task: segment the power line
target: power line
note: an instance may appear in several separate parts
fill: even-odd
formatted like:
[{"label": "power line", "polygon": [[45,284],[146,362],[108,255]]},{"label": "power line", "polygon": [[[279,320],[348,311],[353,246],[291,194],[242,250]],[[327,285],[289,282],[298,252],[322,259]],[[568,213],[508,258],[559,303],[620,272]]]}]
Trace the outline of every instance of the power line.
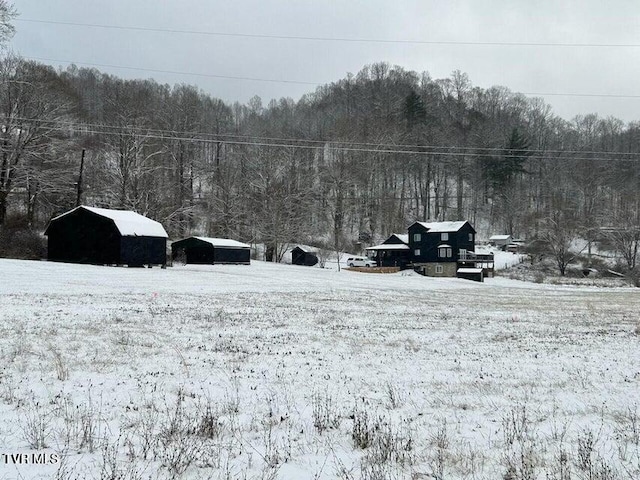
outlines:
[{"label": "power line", "polygon": [[638,48],[640,44],[627,43],[623,44],[583,43],[553,42],[511,42],[489,41],[466,41],[432,40],[385,39],[367,38],[337,37],[284,35],[205,31],[131,26],[85,23],[41,20],[19,18],[14,21],[33,23],[70,26],[122,30],[163,33],[172,33],[193,35],[227,37],[310,41],[391,44],[474,46],[515,46],[538,47],[605,48]]},{"label": "power line", "polygon": [[[24,56],[24,58],[45,62],[62,63],[83,65],[97,67],[111,68],[156,73],[164,73],[190,76],[237,80],[263,82],[293,84],[316,86],[327,85],[322,83],[281,79],[271,79],[252,77],[235,76],[178,71],[155,69],[117,65],[54,59],[40,57]],[[640,95],[607,94],[589,93],[563,92],[511,92],[515,94],[519,93],[523,95],[540,96],[591,97],[610,98],[618,98],[622,99],[629,98],[640,98]]]},{"label": "power line", "polygon": [[[335,146],[339,145],[373,147],[381,147],[387,149],[402,149],[409,153],[432,154],[441,154],[472,155],[477,156],[477,152],[495,152],[501,156],[507,151],[519,153],[564,154],[570,154],[622,156],[640,155],[640,152],[614,152],[587,150],[518,149],[511,149],[503,147],[483,147],[443,146],[423,144],[399,144],[363,142],[340,140],[319,140],[298,138],[264,137],[256,135],[243,135],[228,133],[213,133],[194,131],[181,131],[169,129],[163,129],[79,122],[75,121],[53,120],[19,117],[12,117],[14,120],[45,123],[57,125],[66,125],[74,128],[83,129],[88,128],[118,130],[126,132],[135,131],[143,134],[150,133],[165,135],[167,139],[178,138],[174,135],[190,138],[197,136],[209,137],[212,142],[218,143],[230,143],[230,139],[236,138],[257,140],[263,142],[285,142],[292,146],[296,146],[296,141],[315,145],[319,148],[329,145]],[[462,150],[463,152],[457,153],[450,150]],[[419,149],[431,149],[429,152]],[[443,152],[433,151],[434,150],[443,150]]]},{"label": "power line", "polygon": [[[332,147],[333,151],[408,155],[427,155],[451,157],[457,157],[468,156],[468,153],[450,152],[429,152],[411,151],[399,149],[381,149],[350,147]],[[250,141],[228,140],[222,143],[233,145],[254,146],[280,148],[315,150],[322,148],[316,145],[311,145],[280,143],[273,143]],[[170,136],[150,133],[144,133],[144,137],[153,139],[164,140],[177,140],[205,144],[216,144],[221,142],[219,140],[201,138]],[[635,162],[639,162],[639,159],[627,158],[619,159],[605,158],[595,159],[592,157],[568,157],[563,159],[554,156],[540,155],[536,155],[536,159],[565,160],[578,160],[591,161],[595,160],[606,161]],[[83,128],[80,124],[78,127],[78,133],[89,134],[118,136],[123,134],[117,131],[107,131],[96,129],[91,129]],[[68,132],[69,127],[53,126],[49,130]],[[477,158],[487,157],[495,159],[495,155],[485,154],[474,154],[473,156]],[[501,155],[508,158],[518,156],[516,155]],[[130,133],[132,129],[127,129],[126,132]]]},{"label": "power line", "polygon": [[25,56],[24,58],[34,60],[47,62],[64,63],[84,65],[97,67],[112,68],[128,70],[141,71],[155,73],[165,73],[190,76],[214,78],[263,82],[279,83],[296,84],[316,86],[322,85],[320,83],[280,79],[272,79],[248,77],[199,73],[167,70],[154,69],[108,64],[82,62],[67,60],[60,60],[37,57]]}]

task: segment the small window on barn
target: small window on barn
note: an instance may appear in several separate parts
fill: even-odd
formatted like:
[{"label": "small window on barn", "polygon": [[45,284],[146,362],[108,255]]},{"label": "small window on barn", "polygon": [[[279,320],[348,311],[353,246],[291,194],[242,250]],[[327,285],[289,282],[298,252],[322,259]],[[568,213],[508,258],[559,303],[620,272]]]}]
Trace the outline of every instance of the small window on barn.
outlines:
[{"label": "small window on barn", "polygon": [[441,265],[436,265],[435,268],[435,273],[439,274],[443,273],[443,266]]},{"label": "small window on barn", "polygon": [[420,242],[421,240],[421,234],[419,233],[417,233],[413,235],[413,238],[414,242]]},{"label": "small window on barn", "polygon": [[414,251],[414,255],[416,256],[420,256],[421,252],[420,254],[420,249],[415,249]]},{"label": "small window on barn", "polygon": [[473,237],[473,233],[469,233],[468,236],[468,238],[469,242],[473,242],[474,238]]},{"label": "small window on barn", "polygon": [[444,232],[442,233],[441,234],[441,241],[447,241],[449,239],[448,234],[449,233]]}]

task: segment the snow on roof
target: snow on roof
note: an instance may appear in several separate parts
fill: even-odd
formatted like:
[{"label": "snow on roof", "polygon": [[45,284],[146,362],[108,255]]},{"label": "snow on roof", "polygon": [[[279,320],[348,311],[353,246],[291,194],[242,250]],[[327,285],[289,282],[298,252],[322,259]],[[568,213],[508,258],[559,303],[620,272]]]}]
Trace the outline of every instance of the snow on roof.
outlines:
[{"label": "snow on roof", "polygon": [[440,244],[442,245],[438,245],[437,248],[452,248],[451,245],[445,244]]},{"label": "snow on roof", "polygon": [[399,239],[406,244],[410,243],[409,242],[409,235],[407,234],[395,234],[394,232],[393,236],[395,236]]},{"label": "snow on roof", "polygon": [[456,232],[462,228],[467,222],[465,221],[449,221],[445,222],[415,222],[421,225],[427,229],[431,232],[435,233]]},{"label": "snow on roof", "polygon": [[403,244],[382,244],[380,245],[373,246],[371,247],[367,247],[366,250],[375,250],[373,251],[382,250],[408,250],[410,246]]},{"label": "snow on roof", "polygon": [[133,211],[125,210],[117,210],[100,208],[83,206],[79,206],[69,211],[52,219],[53,221],[65,216],[79,209],[84,209],[101,216],[111,219],[122,236],[144,236],[168,238],[166,231],[160,223],[150,219]]},{"label": "snow on roof", "polygon": [[459,268],[458,270],[457,268],[457,273],[480,273],[484,270],[481,268]]},{"label": "snow on roof", "polygon": [[219,238],[205,237],[195,236],[196,239],[209,243],[214,246],[217,247],[245,248],[250,248],[250,245],[235,240],[229,239]]},{"label": "snow on roof", "polygon": [[291,250],[295,250],[297,248],[301,250],[305,253],[310,253],[314,254],[318,253],[318,249],[314,247],[303,246],[297,245],[297,246],[291,249]]},{"label": "snow on roof", "polygon": [[490,237],[490,240],[507,240],[511,238],[511,235],[494,235]]}]

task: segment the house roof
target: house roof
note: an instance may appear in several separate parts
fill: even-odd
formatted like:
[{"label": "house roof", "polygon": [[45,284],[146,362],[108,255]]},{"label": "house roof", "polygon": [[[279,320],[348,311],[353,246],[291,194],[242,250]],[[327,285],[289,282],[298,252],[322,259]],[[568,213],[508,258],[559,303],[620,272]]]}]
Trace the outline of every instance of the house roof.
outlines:
[{"label": "house roof", "polygon": [[196,236],[192,237],[210,244],[216,247],[244,248],[250,248],[250,245],[235,240],[229,239],[220,238],[204,237]]},{"label": "house roof", "polygon": [[405,244],[382,244],[380,245],[373,246],[371,247],[367,247],[366,250],[371,250],[375,251],[380,250],[409,250],[409,246]]},{"label": "house roof", "polygon": [[79,206],[67,212],[52,219],[51,222],[55,221],[80,209],[86,210],[103,217],[111,219],[122,236],[144,236],[169,238],[163,226],[158,222],[150,219],[133,211],[127,210],[116,210],[83,206]]},{"label": "house roof", "polygon": [[509,240],[511,237],[511,235],[494,235],[490,237],[490,240]]},{"label": "house roof", "polygon": [[396,237],[404,243],[407,244],[409,243],[409,235],[407,234],[397,234],[395,233],[391,235]]},{"label": "house roof", "polygon": [[468,221],[448,221],[446,222],[414,222],[420,225],[427,229],[431,233],[439,233],[456,232],[462,228]]}]

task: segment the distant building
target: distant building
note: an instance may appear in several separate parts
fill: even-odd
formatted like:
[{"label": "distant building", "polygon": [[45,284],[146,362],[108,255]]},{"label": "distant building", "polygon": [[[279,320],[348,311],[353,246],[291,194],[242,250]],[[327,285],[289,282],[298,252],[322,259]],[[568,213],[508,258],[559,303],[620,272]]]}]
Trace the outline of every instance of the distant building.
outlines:
[{"label": "distant building", "polygon": [[408,234],[393,234],[381,244],[366,248],[367,254],[376,261],[378,266],[383,267],[398,267],[401,269],[406,269],[411,261],[411,254],[408,242]]},{"label": "distant building", "polygon": [[475,229],[466,221],[450,221],[448,222],[416,222],[408,227],[409,243],[414,269],[428,276],[434,276],[455,277],[458,266],[458,259],[467,258],[475,251]]},{"label": "distant building", "polygon": [[[366,248],[368,255],[377,261],[378,266],[387,267],[413,268],[417,272],[427,276],[473,278],[482,281],[487,276],[492,276],[494,267],[494,254],[475,254],[475,230],[468,221],[449,221],[447,222],[415,222],[409,226],[407,234],[393,234],[382,244]],[[482,276],[477,276],[477,269],[482,270]]]},{"label": "distant building", "polygon": [[503,249],[512,242],[512,236],[510,235],[492,235],[489,240],[489,244]]},{"label": "distant building", "polygon": [[251,253],[249,245],[235,240],[219,238],[203,237],[194,236],[173,242],[171,246],[172,258],[175,261],[179,256],[184,255],[184,259],[187,264],[242,264],[249,265]]},{"label": "distant building", "polygon": [[308,249],[304,249],[297,245],[291,252],[292,262],[295,265],[312,266],[316,265],[319,261],[316,252]]},{"label": "distant building", "polygon": [[48,241],[48,259],[52,261],[109,265],[127,265],[131,266],[156,265],[166,265],[166,243],[168,235],[160,223],[132,211],[118,210],[79,206],[51,220],[45,231]]},{"label": "distant building", "polygon": [[474,281],[483,282],[484,280],[484,272],[483,268],[467,267],[462,267],[457,269],[457,277]]}]

